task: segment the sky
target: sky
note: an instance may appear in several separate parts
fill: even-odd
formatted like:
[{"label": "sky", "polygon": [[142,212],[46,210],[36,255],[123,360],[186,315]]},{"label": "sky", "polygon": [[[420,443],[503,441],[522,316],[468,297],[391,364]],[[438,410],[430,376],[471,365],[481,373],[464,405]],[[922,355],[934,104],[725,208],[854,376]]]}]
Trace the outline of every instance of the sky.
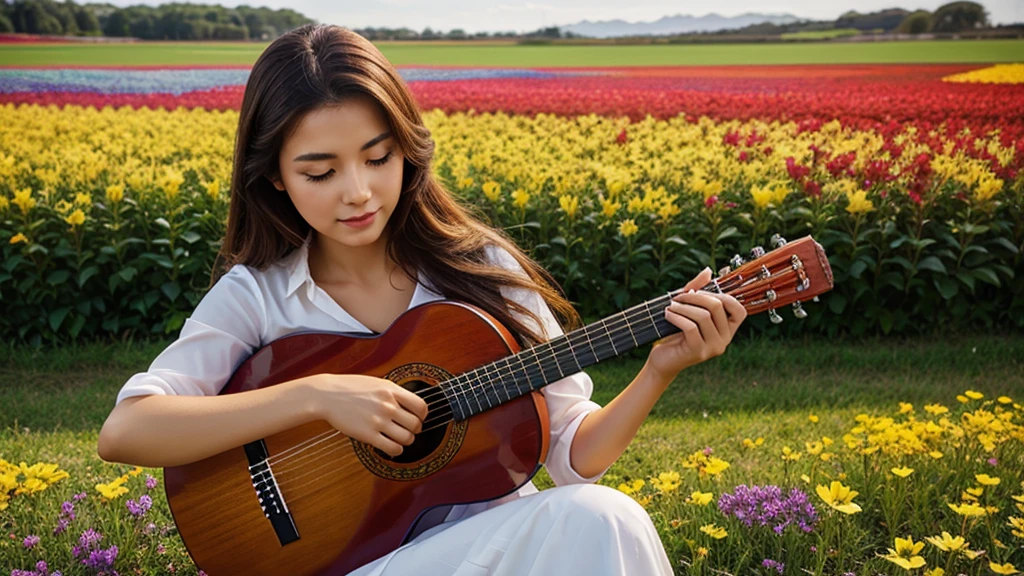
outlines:
[{"label": "sky", "polygon": [[[234,7],[240,4],[273,8],[290,7],[312,19],[353,28],[378,27],[409,28],[420,32],[426,27],[442,31],[460,28],[470,33],[482,31],[494,32],[503,31],[528,32],[542,27],[573,24],[585,19],[590,21],[620,19],[631,22],[656,20],[664,16],[683,14],[701,16],[711,11],[707,2],[687,2],[671,3],[640,0],[626,3],[619,0],[539,0],[532,2],[516,2],[512,0],[373,0],[369,1],[335,0],[277,0],[238,2],[227,1],[218,2],[201,2]],[[849,3],[814,0],[716,0],[712,11],[724,16],[733,16],[748,12],[771,14],[788,13],[798,17],[819,20],[832,20],[852,7],[861,13],[899,6],[908,10],[924,9],[932,11],[950,0],[857,0]],[[989,0],[983,2],[992,24],[1024,23],[1024,0]],[[161,0],[106,0],[115,5],[124,6],[141,4],[160,5]]]}]

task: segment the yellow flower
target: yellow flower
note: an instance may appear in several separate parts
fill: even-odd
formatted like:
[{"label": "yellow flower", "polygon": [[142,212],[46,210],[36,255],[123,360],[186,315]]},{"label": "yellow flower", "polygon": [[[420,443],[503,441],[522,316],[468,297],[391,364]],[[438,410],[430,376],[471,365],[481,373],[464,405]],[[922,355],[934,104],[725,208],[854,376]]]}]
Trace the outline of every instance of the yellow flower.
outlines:
[{"label": "yellow flower", "polygon": [[91,204],[92,200],[91,196],[87,194],[83,193],[77,193],[74,200],[74,204],[82,206],[87,206]]},{"label": "yellow flower", "polygon": [[759,208],[765,208],[773,201],[774,195],[771,189],[767,186],[751,186],[750,193],[753,199],[755,205]]},{"label": "yellow flower", "polygon": [[635,224],[633,219],[627,219],[620,223],[619,228],[619,232],[623,237],[628,238],[636,233],[639,229],[637,225]]},{"label": "yellow flower", "polygon": [[573,218],[578,211],[579,201],[576,196],[566,194],[559,197],[559,205],[569,218]]},{"label": "yellow flower", "polygon": [[963,393],[968,397],[975,400],[981,399],[985,396],[982,393],[971,390],[968,390]]},{"label": "yellow flower", "polygon": [[641,479],[637,479],[630,483],[622,483],[618,486],[618,490],[626,494],[632,495],[637,492],[645,485],[645,481]]},{"label": "yellow flower", "polygon": [[118,203],[123,199],[124,195],[124,185],[112,185],[107,187],[105,191],[105,195],[108,201],[112,203]]},{"label": "yellow flower", "polygon": [[11,202],[19,207],[23,214],[27,214],[36,204],[36,202],[31,196],[32,193],[31,188],[26,188],[15,191],[14,198]]},{"label": "yellow flower", "polygon": [[852,214],[857,214],[871,212],[874,208],[873,203],[866,198],[867,191],[863,190],[859,190],[847,195],[847,197],[849,202],[846,208],[846,211]]},{"label": "yellow flower", "polygon": [[1009,404],[1013,402],[1011,398],[1007,396],[1000,396],[997,400],[999,403],[1004,404]]},{"label": "yellow flower", "polygon": [[960,536],[953,537],[947,532],[943,530],[941,537],[926,537],[925,539],[933,545],[945,552],[953,552],[958,551],[966,547],[969,544]]},{"label": "yellow flower", "polygon": [[699,558],[706,558],[709,554],[709,550],[705,547],[701,546],[703,547],[698,547],[696,553]]},{"label": "yellow flower", "polygon": [[944,455],[942,452],[938,451],[931,451],[927,454],[934,459],[939,459],[943,457]]},{"label": "yellow flower", "polygon": [[711,457],[708,462],[703,471],[707,474],[715,477],[730,466],[727,462],[716,457]]},{"label": "yellow flower", "polygon": [[703,493],[699,491],[694,491],[687,500],[689,503],[702,506],[706,506],[711,502],[713,498],[713,492]]},{"label": "yellow flower", "polygon": [[862,510],[860,506],[851,500],[860,493],[850,489],[838,481],[833,481],[828,488],[822,485],[816,486],[816,492],[823,501],[831,507],[841,512],[848,514],[858,513]]},{"label": "yellow flower", "polygon": [[493,181],[488,181],[481,187],[485,195],[490,201],[495,202],[499,200],[501,194],[501,190],[500,186],[497,182]]},{"label": "yellow flower", "polygon": [[991,477],[986,474],[976,474],[976,478],[980,484],[985,485],[991,486],[998,485],[1001,480],[997,477]]},{"label": "yellow flower", "polygon": [[28,243],[28,238],[22,233],[18,233],[10,239],[9,243],[11,244],[24,243]]},{"label": "yellow flower", "polygon": [[965,503],[958,505],[947,503],[948,506],[958,514],[967,517],[978,517],[985,516],[986,513],[984,508],[972,503]]},{"label": "yellow flower", "polygon": [[0,212],[4,211],[9,207],[10,203],[6,196],[0,196]]},{"label": "yellow flower", "polygon": [[782,459],[785,461],[795,461],[799,460],[802,454],[794,451],[789,447],[785,445],[782,449]]},{"label": "yellow flower", "polygon": [[927,404],[924,408],[926,412],[934,415],[938,415],[949,412],[948,408],[939,404]]},{"label": "yellow flower", "polygon": [[210,197],[215,199],[219,197],[220,191],[220,181],[215,179],[214,181],[202,183],[206,191],[206,192]]},{"label": "yellow flower", "polygon": [[990,560],[989,566],[992,571],[998,574],[1016,574],[1020,573],[1014,566],[1012,563],[998,564]]},{"label": "yellow flower", "polygon": [[657,478],[652,478],[651,481],[652,485],[660,492],[665,493],[673,491],[677,489],[681,483],[679,473],[674,471],[660,473]]},{"label": "yellow flower", "polygon": [[889,554],[882,557],[898,565],[907,570],[911,570],[925,566],[926,563],[923,557],[916,555],[924,546],[924,542],[914,543],[911,535],[907,539],[895,538],[896,549],[888,548]]},{"label": "yellow flower", "polygon": [[127,474],[119,477],[107,484],[96,484],[95,489],[100,492],[103,497],[109,499],[113,499],[128,492],[128,489],[122,485],[128,480]]},{"label": "yellow flower", "polygon": [[1024,539],[1024,518],[1014,517],[1012,516],[1008,518],[1007,526],[1008,524],[1012,529],[1010,533],[1018,538]]},{"label": "yellow flower", "polygon": [[810,414],[809,417],[809,421],[813,423],[815,423],[819,422],[819,418],[818,416],[814,414]]},{"label": "yellow flower", "polygon": [[744,446],[751,449],[763,445],[764,441],[763,437],[758,437],[756,441],[754,441],[749,438],[745,438],[743,441]]},{"label": "yellow flower", "polygon": [[65,221],[73,227],[73,228],[80,225],[84,223],[85,219],[85,213],[80,209],[75,209],[71,214],[65,217]]},{"label": "yellow flower", "polygon": [[901,414],[911,412],[913,412],[913,405],[909,403],[899,402],[899,413]]},{"label": "yellow flower", "polygon": [[941,567],[935,567],[934,569],[925,572],[923,576],[944,576],[945,570]]},{"label": "yellow flower", "polygon": [[1024,64],[1014,63],[1009,64],[998,64],[961,73],[943,77],[942,81],[948,82],[969,83],[1019,84],[1024,82]]},{"label": "yellow flower", "polygon": [[963,403],[967,403],[969,400],[966,396],[962,395],[957,395],[956,398],[959,402]]},{"label": "yellow flower", "polygon": [[712,523],[700,527],[700,531],[703,532],[716,539],[721,539],[727,537],[727,532],[723,527],[718,527]]},{"label": "yellow flower", "polygon": [[617,212],[621,207],[621,203],[613,201],[612,199],[606,199],[601,201],[602,209],[602,214],[608,218],[612,218]]},{"label": "yellow flower", "polygon": [[473,184],[474,179],[470,177],[466,177],[464,178],[460,178],[457,182],[457,186],[461,189],[467,188]]},{"label": "yellow flower", "polygon": [[512,194],[513,203],[516,207],[520,208],[524,208],[530,200],[530,194],[526,192],[521,188],[517,188]]},{"label": "yellow flower", "polygon": [[810,483],[811,482],[811,478],[806,474],[801,474],[800,479],[806,483]]},{"label": "yellow flower", "polygon": [[915,471],[911,468],[905,467],[901,467],[897,468],[890,469],[893,474],[903,478],[905,478]]}]

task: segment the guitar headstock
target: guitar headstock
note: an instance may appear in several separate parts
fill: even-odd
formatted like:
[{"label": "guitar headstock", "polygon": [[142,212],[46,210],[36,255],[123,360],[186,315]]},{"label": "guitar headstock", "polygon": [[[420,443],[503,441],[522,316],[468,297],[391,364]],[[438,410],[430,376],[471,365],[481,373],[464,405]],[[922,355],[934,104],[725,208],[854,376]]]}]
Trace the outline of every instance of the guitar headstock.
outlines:
[{"label": "guitar headstock", "polygon": [[730,261],[730,265],[721,269],[718,277],[702,290],[729,293],[747,308],[748,316],[768,310],[772,323],[780,323],[783,319],[774,309],[792,303],[796,318],[805,318],[807,314],[799,304],[803,301],[817,299],[817,295],[832,290],[834,282],[831,269],[823,248],[809,235],[789,243],[776,233],[771,239],[774,249],[766,253],[762,247],[756,245],[751,251],[751,260],[746,262],[737,254]]}]

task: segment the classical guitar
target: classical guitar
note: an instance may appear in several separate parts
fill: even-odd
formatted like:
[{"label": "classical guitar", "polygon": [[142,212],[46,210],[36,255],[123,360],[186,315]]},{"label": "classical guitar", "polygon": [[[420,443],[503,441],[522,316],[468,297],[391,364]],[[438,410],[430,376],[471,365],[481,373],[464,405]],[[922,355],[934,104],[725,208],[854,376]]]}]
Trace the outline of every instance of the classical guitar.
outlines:
[{"label": "classical guitar", "polygon": [[[219,394],[230,394],[259,389],[316,373],[363,374],[385,378],[420,395],[430,407],[420,435],[395,458],[344,435],[321,419],[189,464],[164,469],[166,496],[179,532],[194,562],[210,576],[253,575],[340,576],[395,549],[427,525],[437,524],[452,505],[491,500],[512,493],[531,479],[547,455],[549,437],[547,409],[539,389],[553,381],[678,331],[662,314],[676,292],[668,293],[523,351],[509,331],[481,309],[445,299],[406,310],[383,334],[299,333],[266,344],[239,367]],[[756,246],[748,263],[737,255],[704,290],[731,294],[752,314],[768,310],[774,323],[783,320],[774,309],[792,303],[796,317],[806,316],[800,303],[832,288],[832,273],[822,247],[809,236],[788,243],[776,235],[770,253]]]}]

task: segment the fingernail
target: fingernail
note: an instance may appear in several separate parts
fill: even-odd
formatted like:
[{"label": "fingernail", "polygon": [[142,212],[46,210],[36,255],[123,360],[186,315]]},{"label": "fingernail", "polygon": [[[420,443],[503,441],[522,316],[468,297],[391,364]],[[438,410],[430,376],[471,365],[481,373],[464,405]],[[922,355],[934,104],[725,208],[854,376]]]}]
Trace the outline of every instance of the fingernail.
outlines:
[{"label": "fingernail", "polygon": [[709,266],[705,268],[704,271],[709,271],[711,270]]}]

